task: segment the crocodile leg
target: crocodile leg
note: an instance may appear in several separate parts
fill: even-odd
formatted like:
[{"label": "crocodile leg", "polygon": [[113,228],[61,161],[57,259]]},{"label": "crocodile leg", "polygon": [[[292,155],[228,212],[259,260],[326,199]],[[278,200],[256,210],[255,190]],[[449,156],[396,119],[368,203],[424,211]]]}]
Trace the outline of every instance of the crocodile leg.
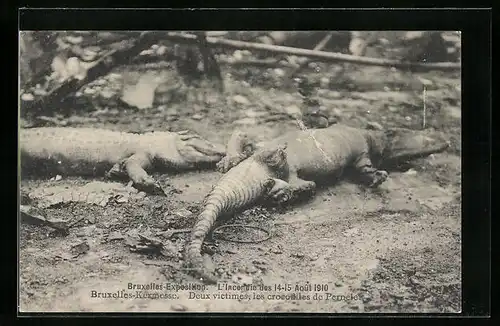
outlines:
[{"label": "crocodile leg", "polygon": [[386,180],[388,176],[387,172],[383,170],[379,170],[373,167],[372,163],[368,155],[363,155],[356,161],[355,166],[356,170],[359,172],[362,182],[370,187],[377,187]]},{"label": "crocodile leg", "polygon": [[165,193],[159,184],[145,171],[152,166],[153,159],[150,154],[145,152],[140,152],[129,157],[116,164],[107,174],[111,176],[114,176],[126,173],[133,182],[135,188],[148,193],[165,195]]},{"label": "crocodile leg", "polygon": [[307,181],[302,179],[298,177],[297,173],[291,171],[289,175],[288,182],[279,179],[275,180],[275,184],[273,188],[269,191],[269,197],[273,199],[276,202],[281,204],[287,202],[291,201],[297,198],[302,195],[313,195],[316,188],[315,182],[311,181]]},{"label": "crocodile leg", "polygon": [[235,130],[231,136],[228,142],[226,152],[226,156],[220,160],[217,164],[217,170],[222,173],[225,173],[233,167],[237,165],[244,160],[253,154],[256,148],[255,146],[249,138],[248,134],[245,133],[238,130]]}]

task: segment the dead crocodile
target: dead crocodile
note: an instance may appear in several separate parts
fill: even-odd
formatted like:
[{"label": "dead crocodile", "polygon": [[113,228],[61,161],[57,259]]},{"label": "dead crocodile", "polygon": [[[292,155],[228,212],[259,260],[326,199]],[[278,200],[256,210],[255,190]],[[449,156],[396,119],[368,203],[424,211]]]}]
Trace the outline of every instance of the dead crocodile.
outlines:
[{"label": "dead crocodile", "polygon": [[[204,206],[192,231],[190,241],[187,246],[185,262],[203,282],[212,283],[217,281],[204,267],[201,251],[202,243],[218,217],[223,214],[232,213],[247,206],[258,198],[267,195],[281,204],[301,195],[314,193],[318,181],[330,180],[333,184],[348,167],[357,172],[361,182],[374,188],[386,180],[388,173],[378,168],[426,156],[446,150],[448,143],[428,137],[422,132],[405,129],[391,129],[386,131],[359,129],[343,125],[334,125],[328,128],[303,130],[290,132],[271,141],[258,145],[251,144],[248,136],[240,132],[236,132],[228,143],[227,156],[217,164],[220,171],[226,173],[207,196]],[[247,158],[252,151],[248,148],[255,150],[254,154]],[[272,188],[266,193],[267,189],[272,183]],[[267,180],[272,180],[271,184]]]},{"label": "dead crocodile", "polygon": [[151,170],[181,170],[198,168],[213,165],[221,159],[225,154],[224,146],[212,143],[192,131],[168,132],[152,132],[141,134],[128,133],[109,130],[89,128],[68,128],[47,127],[43,128],[21,129],[19,145],[21,154],[21,176],[64,175],[95,176],[106,176],[114,178],[130,178],[138,189],[150,192],[161,192],[161,188],[146,171]]}]

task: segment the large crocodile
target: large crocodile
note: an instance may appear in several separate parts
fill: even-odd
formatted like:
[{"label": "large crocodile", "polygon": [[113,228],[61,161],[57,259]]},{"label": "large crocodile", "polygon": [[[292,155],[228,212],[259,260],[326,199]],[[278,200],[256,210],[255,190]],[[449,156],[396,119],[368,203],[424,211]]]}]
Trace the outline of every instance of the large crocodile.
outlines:
[{"label": "large crocodile", "polygon": [[[202,243],[218,217],[223,214],[229,214],[246,207],[264,195],[279,203],[290,201],[300,195],[314,193],[316,182],[328,180],[332,183],[339,178],[348,167],[356,171],[360,181],[368,186],[376,187],[386,180],[388,173],[378,168],[444,151],[448,147],[448,143],[425,136],[423,132],[404,129],[376,130],[364,130],[342,125],[334,125],[328,128],[303,130],[287,133],[271,141],[253,145],[248,136],[240,132],[236,132],[228,143],[227,154],[217,165],[220,172],[227,172],[215,186],[205,199],[204,206],[192,231],[190,241],[187,246],[185,261],[194,274],[205,282],[212,283],[216,281],[215,277],[204,268],[201,252]],[[253,147],[254,154],[247,158],[251,152]]]},{"label": "large crocodile", "polygon": [[21,129],[19,145],[21,154],[21,176],[37,176],[58,174],[65,175],[94,176],[104,176],[118,178],[130,178],[138,189],[154,193],[163,192],[158,184],[146,171],[151,170],[181,170],[213,165],[225,155],[225,150],[224,146],[210,142],[195,133],[190,131],[170,132],[152,132],[141,134],[128,133],[109,130],[89,128],[67,128],[48,127],[44,128]]}]

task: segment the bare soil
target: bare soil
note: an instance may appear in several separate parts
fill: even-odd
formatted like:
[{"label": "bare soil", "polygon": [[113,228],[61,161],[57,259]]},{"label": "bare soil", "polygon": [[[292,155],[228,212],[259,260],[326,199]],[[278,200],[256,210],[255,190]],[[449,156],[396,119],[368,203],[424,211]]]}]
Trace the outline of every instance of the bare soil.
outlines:
[{"label": "bare soil", "polygon": [[[244,244],[224,241],[215,236],[207,242],[206,248],[220,276],[220,284],[249,284],[270,286],[271,290],[221,291],[214,286],[200,293],[250,294],[251,299],[189,299],[189,291],[155,291],[165,293],[176,293],[177,299],[135,298],[92,298],[92,291],[114,293],[128,289],[128,283],[139,284],[202,284],[182,270],[182,253],[188,234],[182,233],[163,241],[172,254],[168,257],[131,251],[127,245],[127,237],[138,233],[156,234],[164,230],[190,228],[203,199],[221,175],[213,171],[199,171],[168,175],[152,174],[168,191],[168,197],[150,195],[123,203],[110,203],[105,207],[82,203],[67,203],[46,210],[49,217],[77,222],[66,237],[45,226],[21,225],[19,266],[20,278],[20,310],[25,312],[70,311],[116,312],[120,311],[263,312],[461,312],[461,221],[460,76],[435,72],[415,74],[382,68],[347,66],[344,75],[330,81],[330,86],[318,92],[327,110],[341,122],[353,126],[364,127],[367,122],[376,122],[385,127],[423,128],[423,80],[428,84],[425,97],[426,125],[453,143],[447,152],[416,161],[410,170],[390,173],[390,178],[376,190],[368,190],[347,181],[320,190],[312,200],[284,209],[255,207],[237,215],[225,223],[241,223],[263,227],[273,235],[268,241]],[[75,114],[69,118],[73,125],[133,131],[193,129],[210,140],[225,142],[236,126],[265,140],[297,127],[293,120],[260,121],[258,111],[270,112],[264,105],[270,103],[275,111],[301,103],[298,94],[281,91],[276,71],[249,68],[225,71],[228,99],[240,94],[249,100],[245,103],[200,105],[189,101],[149,110],[113,110]],[[21,187],[26,192],[57,183],[71,187],[89,181],[74,177],[65,177],[60,181],[40,180],[22,180]],[[263,236],[252,231],[225,229],[226,236],[251,239]],[[332,66],[322,66],[323,70],[308,72],[312,79],[325,77]],[[72,247],[85,242],[88,250],[75,255]],[[318,291],[307,289],[308,284],[321,286]],[[179,214],[187,209],[193,214]],[[261,293],[265,298],[252,298]]]}]

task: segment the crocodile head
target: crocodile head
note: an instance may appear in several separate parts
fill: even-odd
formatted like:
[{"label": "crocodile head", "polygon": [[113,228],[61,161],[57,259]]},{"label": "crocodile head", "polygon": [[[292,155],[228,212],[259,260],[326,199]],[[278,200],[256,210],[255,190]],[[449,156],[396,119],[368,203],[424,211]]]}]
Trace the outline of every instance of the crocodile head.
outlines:
[{"label": "crocodile head", "polygon": [[425,157],[435,153],[444,152],[449,146],[449,142],[442,139],[437,135],[430,136],[428,131],[418,131],[401,128],[393,128],[378,133],[382,136],[382,140],[374,143],[378,143],[373,151],[375,156],[379,158],[379,164],[388,167],[395,167],[406,163],[412,160]]},{"label": "crocodile head", "polygon": [[288,172],[287,156],[286,152],[287,144],[282,144],[273,147],[260,149],[253,155],[254,159],[267,165],[271,169],[281,174]]},{"label": "crocodile head", "polygon": [[209,141],[198,134],[190,131],[181,131],[177,133],[180,141],[177,142],[177,150],[186,162],[191,163],[196,163],[200,164],[205,163],[215,163],[225,156],[226,152],[225,146],[221,144]]}]

